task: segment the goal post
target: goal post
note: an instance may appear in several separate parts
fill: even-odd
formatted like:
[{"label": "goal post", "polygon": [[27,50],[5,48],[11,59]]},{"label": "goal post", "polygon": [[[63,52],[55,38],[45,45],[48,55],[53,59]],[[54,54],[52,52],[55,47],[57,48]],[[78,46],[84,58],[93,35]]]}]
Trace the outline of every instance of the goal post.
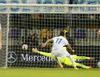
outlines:
[{"label": "goal post", "polygon": [[[0,67],[24,67],[43,68],[58,68],[58,66],[55,60],[52,59],[49,54],[49,57],[44,54],[33,53],[32,50],[32,48],[36,48],[40,51],[46,52],[46,53],[50,53],[52,50],[52,42],[48,43],[46,47],[45,48],[41,48],[41,46],[46,40],[59,35],[60,31],[65,30],[68,25],[70,28],[68,32],[67,39],[72,47],[75,51],[75,53],[72,53],[66,48],[71,55],[85,56],[94,58],[96,59],[92,61],[86,60],[78,60],[75,62],[80,62],[88,66],[93,66],[91,67],[97,68],[97,62],[99,62],[100,60],[100,35],[99,36],[100,28],[100,5],[85,5],[87,4],[82,5],[78,5],[72,4],[73,5],[67,4],[0,4],[0,18],[2,26],[2,49],[0,53]],[[28,45],[28,49],[27,50],[23,50],[22,48],[23,44],[27,44]],[[65,64],[64,63],[64,68],[69,68],[71,67]],[[73,9],[68,9],[71,8]]]}]

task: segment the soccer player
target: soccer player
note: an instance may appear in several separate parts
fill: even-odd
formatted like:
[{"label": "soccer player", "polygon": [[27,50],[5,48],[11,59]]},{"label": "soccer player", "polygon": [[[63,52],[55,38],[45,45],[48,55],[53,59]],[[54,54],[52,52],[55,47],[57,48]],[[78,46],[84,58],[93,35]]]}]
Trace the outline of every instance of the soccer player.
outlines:
[{"label": "soccer player", "polygon": [[68,24],[64,30],[63,29],[65,36],[64,37],[66,38],[71,46],[72,47],[76,46],[75,45],[75,43],[73,39],[70,35],[69,29],[70,31],[70,26]]},{"label": "soccer player", "polygon": [[0,24],[0,51],[2,48],[2,33],[1,26],[1,22]]},{"label": "soccer player", "polygon": [[[69,66],[73,66],[73,65],[69,58],[67,57],[63,58],[59,57],[58,58],[60,62],[65,64]],[[72,55],[72,56],[75,61],[80,60],[87,60],[85,59],[90,60],[94,60],[96,58],[92,58],[83,56]],[[50,57],[54,59],[54,57],[50,54],[52,53],[48,53],[39,51],[38,50],[33,48],[32,50],[34,53],[38,53],[42,55]],[[82,64],[75,62],[76,66],[86,69],[94,69],[90,66],[86,66]]]},{"label": "soccer player", "polygon": [[63,66],[60,62],[58,58],[59,57],[63,58],[67,57],[70,58],[71,61],[74,67],[74,69],[78,69],[76,66],[75,62],[71,55],[66,51],[63,49],[63,46],[66,45],[68,45],[66,46],[70,49],[68,50],[71,50],[73,53],[74,51],[70,46],[68,42],[64,37],[64,33],[62,30],[60,33],[60,36],[52,38],[53,39],[48,39],[42,46],[42,48],[46,46],[46,44],[50,42],[50,41],[53,42],[53,48],[51,54],[55,59],[62,69],[63,67]]}]

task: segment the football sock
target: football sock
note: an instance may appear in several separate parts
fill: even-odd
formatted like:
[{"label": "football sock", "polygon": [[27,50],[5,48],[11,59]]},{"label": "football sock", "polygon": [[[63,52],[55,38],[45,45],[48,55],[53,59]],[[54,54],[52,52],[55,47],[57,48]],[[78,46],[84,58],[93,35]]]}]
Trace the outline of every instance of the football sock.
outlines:
[{"label": "football sock", "polygon": [[69,57],[71,61],[72,62],[74,67],[76,67],[75,62],[72,56],[70,55]]}]

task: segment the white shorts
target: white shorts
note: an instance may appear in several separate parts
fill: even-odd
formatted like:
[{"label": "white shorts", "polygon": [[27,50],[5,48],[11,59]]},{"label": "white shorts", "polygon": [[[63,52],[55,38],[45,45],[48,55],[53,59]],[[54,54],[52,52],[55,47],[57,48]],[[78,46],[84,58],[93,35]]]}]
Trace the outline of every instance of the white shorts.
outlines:
[{"label": "white shorts", "polygon": [[70,55],[67,51],[63,50],[62,50],[58,49],[60,50],[55,50],[51,52],[51,54],[54,58],[59,57],[64,58],[70,56]]}]

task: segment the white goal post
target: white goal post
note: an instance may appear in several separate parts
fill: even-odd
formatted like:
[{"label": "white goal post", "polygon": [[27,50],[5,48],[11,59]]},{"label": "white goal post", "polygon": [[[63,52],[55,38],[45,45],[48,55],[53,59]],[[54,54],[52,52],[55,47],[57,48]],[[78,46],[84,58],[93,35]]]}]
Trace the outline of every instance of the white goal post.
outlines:
[{"label": "white goal post", "polygon": [[[38,54],[32,52],[32,48],[36,48],[41,51],[45,52],[50,53],[52,45],[52,43],[49,43],[45,48],[41,48],[41,45],[49,38],[51,38],[59,35],[60,31],[65,30],[67,26],[70,26],[70,30],[68,32],[68,36],[67,38],[71,45],[74,50],[75,48],[75,54],[73,55],[84,56],[95,58],[95,60],[91,61],[87,60],[81,61],[82,60],[77,60],[77,62],[80,61],[84,64],[88,66],[90,65],[91,66],[95,68],[97,68],[97,62],[99,62],[100,60],[100,35],[99,36],[100,28],[100,5],[89,5],[85,4],[81,5],[71,4],[0,4],[0,21],[2,29],[2,47],[3,47],[0,53],[0,67],[25,67],[44,68],[56,68],[58,67],[56,61],[55,61],[50,57],[44,55]],[[23,44],[27,44],[28,46],[28,50],[23,50],[22,47]],[[65,64],[64,67],[64,68],[68,68],[71,67]],[[70,52],[69,49],[68,52]],[[72,54],[74,53],[69,53]]]}]

